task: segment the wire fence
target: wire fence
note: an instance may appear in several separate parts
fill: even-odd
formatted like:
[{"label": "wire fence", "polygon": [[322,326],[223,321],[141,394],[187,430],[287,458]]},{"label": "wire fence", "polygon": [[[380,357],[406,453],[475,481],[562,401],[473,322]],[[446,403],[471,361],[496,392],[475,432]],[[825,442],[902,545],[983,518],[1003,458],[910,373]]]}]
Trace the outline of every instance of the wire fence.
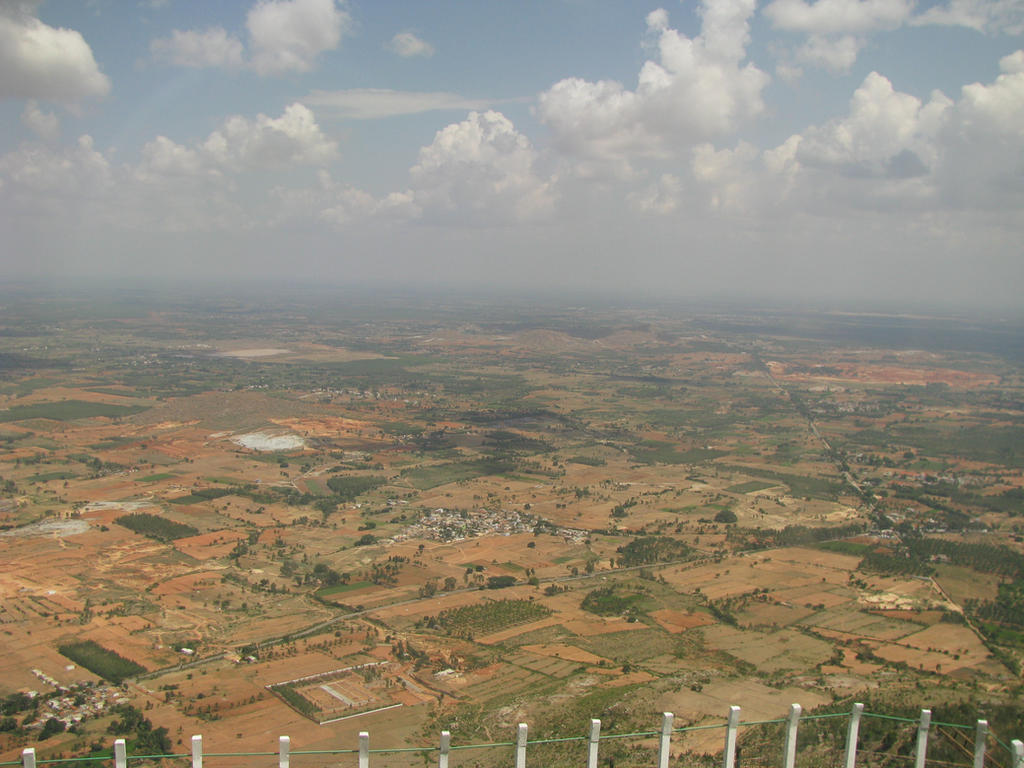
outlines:
[{"label": "wire fence", "polygon": [[[369,732],[360,732],[357,744],[332,750],[293,749],[289,736],[280,736],[276,750],[237,752],[205,751],[202,735],[193,735],[188,752],[167,754],[129,754],[125,739],[116,739],[109,753],[57,758],[37,758],[34,747],[23,750],[20,760],[0,762],[0,767],[39,768],[52,765],[61,768],[143,768],[150,765],[165,768],[262,768],[318,768],[322,766],[357,766],[363,768],[488,768],[496,766],[551,768],[574,766],[613,768],[698,768],[716,766],[723,768],[854,768],[858,766],[874,768],[1024,768],[1024,742],[1015,738],[1008,743],[996,737],[984,719],[969,725],[934,721],[926,708],[917,719],[866,711],[861,703],[848,712],[803,715],[800,705],[794,703],[787,718],[742,721],[740,707],[731,707],[726,722],[676,726],[673,713],[664,713],[659,730],[619,733],[603,733],[600,720],[591,720],[585,735],[529,739],[528,724],[519,724],[511,741],[454,745],[449,731],[442,731],[435,745],[373,748]],[[718,746],[708,748],[709,739],[718,739]]]}]

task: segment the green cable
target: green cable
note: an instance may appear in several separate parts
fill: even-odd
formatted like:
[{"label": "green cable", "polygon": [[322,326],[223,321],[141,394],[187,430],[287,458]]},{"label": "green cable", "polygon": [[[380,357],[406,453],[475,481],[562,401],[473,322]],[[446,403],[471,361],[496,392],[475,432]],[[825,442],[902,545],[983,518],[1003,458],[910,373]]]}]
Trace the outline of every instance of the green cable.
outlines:
[{"label": "green cable", "polygon": [[861,714],[866,717],[870,717],[887,720],[908,723],[919,723],[919,719],[887,715],[865,711]]},{"label": "green cable", "polygon": [[779,719],[775,719],[756,721],[746,721],[738,723],[738,725],[745,726],[749,726],[769,724],[777,724],[787,722],[787,718],[783,718]]},{"label": "green cable", "polygon": [[454,745],[450,746],[450,750],[469,749],[480,748],[517,746],[515,742],[499,742],[495,743],[488,743],[472,745]]}]

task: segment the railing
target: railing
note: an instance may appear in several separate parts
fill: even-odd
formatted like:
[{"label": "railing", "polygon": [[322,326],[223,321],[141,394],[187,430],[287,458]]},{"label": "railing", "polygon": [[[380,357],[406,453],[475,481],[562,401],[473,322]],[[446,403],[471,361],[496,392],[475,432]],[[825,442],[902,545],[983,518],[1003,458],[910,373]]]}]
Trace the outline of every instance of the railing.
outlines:
[{"label": "railing", "polygon": [[[1024,742],[1014,739],[1008,745],[991,733],[986,719],[970,725],[933,721],[927,708],[915,719],[865,711],[863,704],[856,703],[851,712],[803,715],[800,704],[793,704],[787,718],[741,722],[741,707],[732,705],[725,723],[674,728],[673,713],[663,713],[661,727],[658,731],[602,735],[600,719],[590,720],[589,735],[529,740],[527,723],[518,724],[514,741],[482,744],[452,745],[450,731],[442,731],[437,746],[370,749],[369,732],[359,732],[357,748],[325,750],[292,750],[289,736],[280,736],[277,751],[255,752],[204,752],[202,735],[192,736],[190,753],[151,755],[128,755],[125,739],[115,739],[112,755],[37,760],[35,748],[24,748],[21,761],[0,762],[0,766],[18,766],[25,768],[66,763],[113,763],[113,768],[128,768],[129,761],[183,761],[195,768],[203,768],[204,758],[267,758],[265,765],[272,766],[272,757],[277,759],[278,768],[291,768],[292,757],[307,756],[329,757],[355,755],[359,768],[370,768],[371,756],[410,753],[425,756],[435,752],[437,768],[448,768],[451,755],[461,750],[489,750],[499,748],[512,748],[515,768],[526,768],[528,747],[576,742],[586,747],[586,768],[597,768],[602,742],[621,739],[643,739],[657,742],[656,768],[669,768],[673,735],[723,728],[724,740],[721,768],[738,768],[739,727],[779,725],[783,731],[782,768],[796,768],[798,731],[801,723],[848,718],[842,761],[836,760],[836,768],[855,768],[858,760],[858,741],[863,717],[917,726],[912,759],[914,768],[926,768],[930,732],[939,727],[973,735],[973,751],[964,743],[956,743],[971,759],[962,763],[942,763],[982,768],[991,767],[993,756],[988,748],[990,739],[1003,753],[1007,762],[995,761],[996,765],[1012,768],[1024,768]],[[249,759],[250,765],[263,764]]]}]

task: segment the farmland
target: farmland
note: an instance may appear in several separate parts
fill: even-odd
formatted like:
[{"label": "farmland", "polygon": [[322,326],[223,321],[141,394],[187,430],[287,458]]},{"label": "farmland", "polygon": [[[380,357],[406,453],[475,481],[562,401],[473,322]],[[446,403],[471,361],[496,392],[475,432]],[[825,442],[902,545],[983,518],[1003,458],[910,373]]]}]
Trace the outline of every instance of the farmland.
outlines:
[{"label": "farmland", "polygon": [[[0,459],[0,695],[106,680],[168,734],[176,752],[199,730],[215,743],[244,734],[288,733],[306,748],[335,746],[376,725],[390,747],[416,743],[424,727],[448,726],[463,743],[494,740],[521,719],[552,735],[596,715],[618,730],[643,729],[664,708],[697,725],[741,700],[765,717],[781,716],[791,700],[822,706],[883,687],[899,696],[1011,701],[1019,689],[1024,652],[1024,557],[1019,436],[1024,388],[1020,361],[994,347],[882,345],[850,316],[783,316],[660,308],[594,310],[454,303],[443,313],[411,297],[294,303],[266,297],[241,303],[160,296],[141,314],[113,299],[80,317],[63,301],[13,297],[0,311],[0,352],[23,355],[0,372],[3,455]],[[0,733],[0,756],[37,742],[42,755],[84,751],[111,723],[107,715],[45,739],[28,726]]]}]

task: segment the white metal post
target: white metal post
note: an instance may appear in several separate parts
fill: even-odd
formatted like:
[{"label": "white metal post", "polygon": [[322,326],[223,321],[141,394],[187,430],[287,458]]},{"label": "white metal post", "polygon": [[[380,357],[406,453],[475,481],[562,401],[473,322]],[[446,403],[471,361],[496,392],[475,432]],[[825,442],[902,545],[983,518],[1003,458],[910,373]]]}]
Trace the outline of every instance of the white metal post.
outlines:
[{"label": "white metal post", "polygon": [[1011,764],[1012,768],[1024,768],[1024,743],[1020,740],[1012,740],[1011,745],[1012,762]]},{"label": "white metal post", "polygon": [[931,711],[927,709],[922,709],[917,734],[915,756],[915,768],[925,768],[927,747],[931,715]]},{"label": "white metal post", "polygon": [[516,747],[515,758],[515,768],[526,768],[526,755],[528,731],[528,726],[524,723],[519,723],[517,729]]},{"label": "white metal post", "polygon": [[36,768],[36,756],[34,748],[24,748],[22,754],[22,762],[23,768]]},{"label": "white metal post", "polygon": [[191,752],[192,768],[202,768],[203,764],[202,737],[201,735],[193,735],[191,738]]},{"label": "white metal post", "polygon": [[978,720],[976,726],[973,768],[984,768],[984,764],[988,731],[988,724],[987,720]]},{"label": "white metal post", "polygon": [[289,768],[290,764],[290,736],[281,736],[279,739],[279,768]]},{"label": "white metal post", "polygon": [[674,718],[674,714],[670,712],[664,712],[663,717],[660,738],[658,762],[658,768],[668,768],[670,755],[671,738]]},{"label": "white metal post", "polygon": [[738,733],[738,728],[741,708],[735,705],[730,707],[730,711],[727,726],[723,759],[723,768],[735,768],[735,755]]},{"label": "white metal post", "polygon": [[598,719],[591,719],[588,743],[587,762],[587,768],[597,768],[598,762],[599,741],[601,726],[601,721]]},{"label": "white metal post", "polygon": [[799,719],[802,712],[802,706],[795,702],[791,706],[786,728],[786,736],[784,752],[784,768],[795,768],[797,738]]},{"label": "white metal post", "polygon": [[855,703],[852,710],[848,727],[844,766],[847,768],[855,768],[860,721],[864,710],[864,703]]},{"label": "white metal post", "polygon": [[450,745],[450,731],[442,731],[440,737],[439,760],[438,764],[439,768],[448,768]]},{"label": "white metal post", "polygon": [[115,768],[127,768],[126,744],[124,738],[120,739],[116,739],[114,743],[114,764]]},{"label": "white metal post", "polygon": [[368,732],[364,731],[359,733],[358,742],[358,768],[369,768],[369,736]]}]

